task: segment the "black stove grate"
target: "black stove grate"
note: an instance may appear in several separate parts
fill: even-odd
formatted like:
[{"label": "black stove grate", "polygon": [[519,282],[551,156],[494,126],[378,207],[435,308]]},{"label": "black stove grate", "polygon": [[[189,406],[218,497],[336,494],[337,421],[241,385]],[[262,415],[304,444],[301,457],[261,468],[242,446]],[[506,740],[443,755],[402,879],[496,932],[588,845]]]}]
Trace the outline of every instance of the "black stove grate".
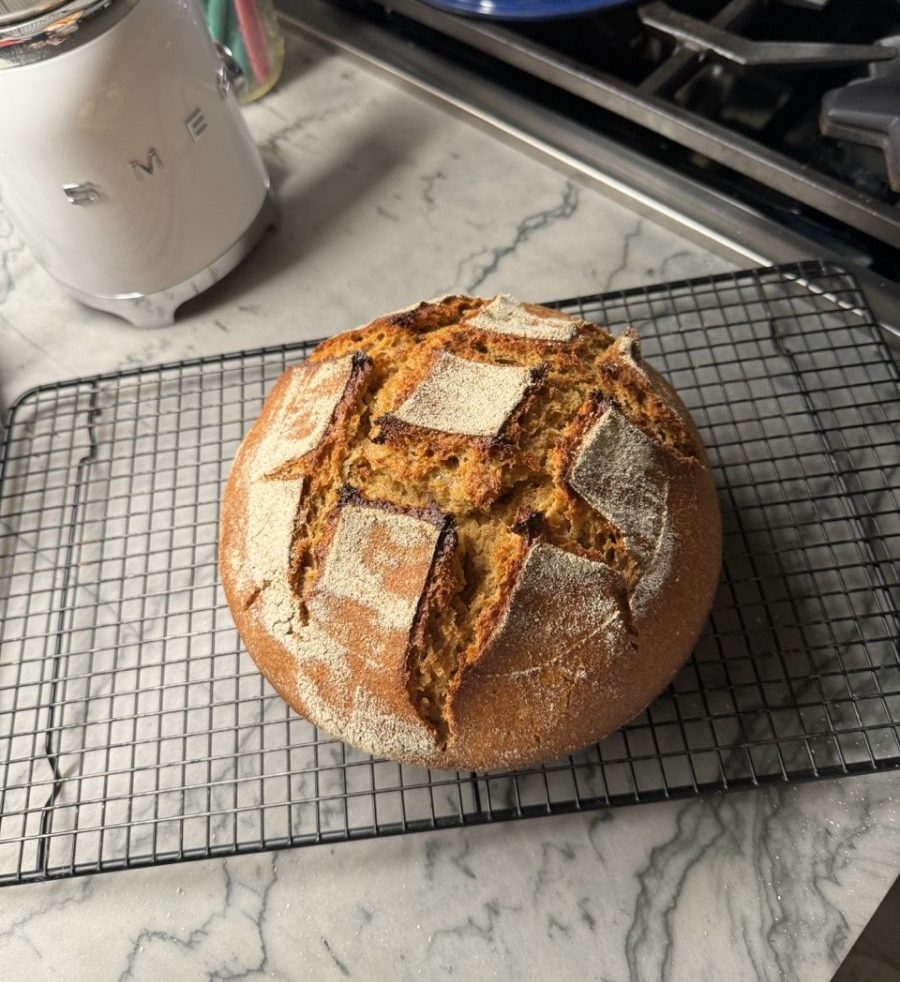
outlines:
[{"label": "black stove grate", "polygon": [[[808,239],[829,245],[840,257],[866,256],[866,263],[893,280],[899,276],[895,248],[900,238],[899,186],[895,187],[900,167],[888,164],[879,137],[890,119],[848,125],[846,107],[837,113],[827,137],[819,127],[825,93],[867,78],[869,70],[897,63],[879,59],[890,50],[876,43],[900,36],[900,8],[894,0],[833,0],[823,5],[761,0],[673,0],[614,8],[585,17],[520,23],[454,15],[417,0],[327,0],[331,3],[464,67],[492,88],[511,89],[560,116],[625,142],[631,149],[739,200]],[[281,5],[303,21],[303,4],[282,0]]]},{"label": "black stove grate", "polygon": [[713,463],[723,511],[725,566],[713,615],[689,662],[666,693],[621,732],[578,755],[513,774],[432,773],[373,759],[319,733],[275,696],[241,647],[218,584],[216,557],[219,494],[238,443],[282,367],[310,351],[306,343],[132,370],[32,389],[9,411],[0,478],[0,883],[6,884],[154,864],[680,797],[770,783],[881,771],[900,765],[900,665],[897,652],[900,459],[898,371],[852,280],[840,270],[809,263],[632,290],[560,304],[617,329],[636,323],[649,359],[662,368],[693,411]]}]

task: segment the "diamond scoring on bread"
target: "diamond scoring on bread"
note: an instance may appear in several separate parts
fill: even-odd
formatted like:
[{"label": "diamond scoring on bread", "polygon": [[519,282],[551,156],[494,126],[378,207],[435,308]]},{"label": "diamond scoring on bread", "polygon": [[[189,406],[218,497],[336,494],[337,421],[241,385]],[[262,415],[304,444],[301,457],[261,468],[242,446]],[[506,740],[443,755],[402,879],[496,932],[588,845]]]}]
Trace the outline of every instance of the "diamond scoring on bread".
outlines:
[{"label": "diamond scoring on bread", "polygon": [[310,605],[315,603],[339,629],[363,634],[375,624],[379,630],[397,632],[403,636],[404,651],[432,562],[441,527],[426,519],[366,503],[349,503],[339,509],[335,531],[324,560],[321,573],[313,589]]},{"label": "diamond scoring on bread", "polygon": [[648,553],[654,549],[665,519],[668,478],[663,456],[665,451],[610,404],[601,404],[595,420],[591,423],[575,453],[568,479],[572,488],[594,508],[613,522],[624,537],[626,544],[642,563]]},{"label": "diamond scoring on bread", "polygon": [[[620,726],[656,695],[686,658],[708,611],[719,565],[718,514],[713,486],[695,427],[675,394],[642,358],[636,333],[613,339],[605,331],[558,312],[498,299],[449,297],[390,315],[321,344],[307,365],[354,364],[315,445],[261,477],[254,456],[303,406],[274,393],[239,452],[223,501],[221,556],[223,577],[236,622],[254,658],[279,692],[314,723],[365,750],[418,764],[472,768],[515,766],[568,752]],[[489,432],[454,431],[446,414],[437,429],[408,421],[390,428],[392,415],[448,358],[478,366],[455,391],[469,396],[452,425],[493,414]],[[544,321],[556,335],[481,329],[471,323],[491,305],[508,323]],[[485,400],[483,368],[516,372],[517,386],[506,389],[502,417]],[[274,482],[291,486],[282,494],[259,489]],[[349,603],[352,616],[323,614]],[[405,559],[403,537],[415,530]]]},{"label": "diamond scoring on bread", "polygon": [[519,406],[535,379],[534,369],[498,365],[461,358],[444,351],[439,351],[427,374],[397,408],[385,416],[413,426],[442,432],[485,437],[498,435]]},{"label": "diamond scoring on bread", "polygon": [[255,466],[258,476],[264,476],[276,470],[286,462],[299,459],[319,446],[354,373],[359,367],[359,358],[352,354],[343,357],[314,364],[307,363],[288,369],[279,387],[272,395],[275,400],[274,425],[268,429],[256,452]]},{"label": "diamond scoring on bread", "polygon": [[[540,540],[527,547],[523,563],[517,572],[506,607],[481,656],[473,662],[482,673],[513,678],[542,671],[544,663],[519,668],[522,648],[534,644],[555,649],[565,672],[586,682],[587,674],[581,660],[586,646],[597,644],[612,663],[631,642],[623,600],[624,590],[620,576],[604,562],[589,559]],[[570,602],[560,604],[561,597]]]},{"label": "diamond scoring on bread", "polygon": [[579,322],[571,316],[533,305],[521,304],[509,295],[499,295],[467,316],[464,323],[470,328],[529,339],[537,341],[558,342],[571,341],[577,334]]}]

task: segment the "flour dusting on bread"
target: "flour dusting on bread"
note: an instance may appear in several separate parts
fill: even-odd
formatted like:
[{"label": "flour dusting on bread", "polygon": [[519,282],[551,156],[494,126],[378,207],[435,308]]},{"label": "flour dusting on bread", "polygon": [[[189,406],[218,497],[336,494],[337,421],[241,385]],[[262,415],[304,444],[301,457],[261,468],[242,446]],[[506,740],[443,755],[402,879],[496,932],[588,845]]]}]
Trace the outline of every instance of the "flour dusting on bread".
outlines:
[{"label": "flour dusting on bread", "polygon": [[630,599],[630,607],[634,618],[641,618],[648,610],[661,593],[673,571],[676,543],[671,510],[668,506],[665,510],[662,524],[652,552],[644,558],[639,577],[634,586]]},{"label": "flour dusting on bread", "polygon": [[303,478],[292,480],[256,480],[249,483],[246,499],[246,536],[241,553],[246,560],[235,562],[243,588],[259,606],[259,618],[275,636],[281,637],[298,632],[302,621],[299,600],[291,588],[289,578],[291,541],[304,483]]},{"label": "flour dusting on bread", "polygon": [[635,329],[630,328],[615,339],[610,349],[610,357],[618,357],[631,369],[639,373],[643,378],[647,379],[646,371],[642,363],[639,335]]},{"label": "flour dusting on bread", "polygon": [[274,471],[287,462],[302,457],[317,448],[326,433],[335,411],[342,399],[354,373],[354,356],[349,356],[313,364],[308,363],[289,369],[286,379],[282,381],[272,425],[268,427],[256,451],[253,464],[257,476],[263,476]]},{"label": "flour dusting on bread", "polygon": [[443,432],[477,436],[495,436],[499,433],[525,396],[534,379],[534,369],[527,367],[505,366],[467,360],[441,350],[434,361],[429,372],[413,391],[391,415],[410,425]]},{"label": "flour dusting on bread", "polygon": [[576,454],[569,476],[569,482],[575,491],[593,507],[612,521],[620,530],[632,550],[643,559],[654,550],[663,523],[666,506],[667,472],[662,458],[664,451],[642,431],[632,424],[614,406],[606,406],[588,429]]},{"label": "flour dusting on bread", "polygon": [[404,759],[412,755],[424,759],[436,752],[436,741],[433,731],[420,720],[399,716],[392,706],[359,686],[348,685],[349,696],[345,703],[337,699],[308,673],[304,672],[298,675],[296,692],[299,700],[305,711],[318,727],[329,733],[339,733],[345,741],[371,754]]},{"label": "flour dusting on bread", "polygon": [[572,340],[577,334],[580,321],[569,315],[530,305],[520,303],[508,295],[499,295],[466,317],[464,322],[466,326],[480,330],[538,341],[563,342]]},{"label": "flour dusting on bread", "polygon": [[338,617],[345,608],[366,607],[368,617],[388,630],[403,632],[408,637],[433,559],[441,528],[429,521],[410,515],[382,510],[376,506],[349,504],[341,508],[337,527],[324,563],[322,574],[314,588],[313,597],[320,601],[327,596]]},{"label": "flour dusting on bread", "polygon": [[[435,739],[432,729],[418,717],[404,688],[394,681],[404,676],[412,629],[440,536],[440,526],[425,519],[380,508],[377,504],[349,504],[341,506],[335,532],[324,559],[323,570],[308,599],[309,625],[295,643],[297,693],[303,703],[323,727],[336,727],[356,744],[402,749],[433,747]],[[347,667],[354,680],[338,697],[331,691],[323,704],[323,684],[315,669],[331,671],[331,684]]]},{"label": "flour dusting on bread", "polygon": [[484,671],[518,673],[528,669],[526,651],[556,652],[564,659],[573,674],[580,668],[586,647],[599,648],[607,660],[615,661],[631,642],[623,611],[624,586],[617,574],[605,563],[594,561],[539,540],[530,547],[510,597],[505,613],[479,662]]}]

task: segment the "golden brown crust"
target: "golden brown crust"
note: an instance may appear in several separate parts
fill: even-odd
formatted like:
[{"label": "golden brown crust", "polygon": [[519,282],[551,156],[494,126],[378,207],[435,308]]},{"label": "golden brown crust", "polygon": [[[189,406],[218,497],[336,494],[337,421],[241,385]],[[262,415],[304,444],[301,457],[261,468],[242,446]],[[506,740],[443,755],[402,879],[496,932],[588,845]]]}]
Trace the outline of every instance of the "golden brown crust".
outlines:
[{"label": "golden brown crust", "polygon": [[[306,363],[318,374],[299,376],[291,369],[279,380],[236,457],[223,497],[220,554],[223,581],[238,629],[262,673],[297,711],[335,735],[373,753],[426,766],[478,769],[519,766],[564,754],[605,736],[643,709],[672,678],[691,650],[708,613],[718,577],[721,541],[715,490],[696,428],[676,394],[643,359],[633,331],[615,340],[593,325],[530,305],[452,296],[380,318],[368,326],[324,341]],[[496,428],[497,414],[474,399],[466,433],[424,428],[392,416],[443,353],[468,362],[527,370],[531,383],[491,435],[473,435],[479,412]],[[603,450],[620,447],[619,471],[607,470]],[[278,461],[276,431],[294,435],[280,443],[288,456]],[[455,427],[459,412],[434,416]],[[621,507],[636,487],[633,509]]]}]

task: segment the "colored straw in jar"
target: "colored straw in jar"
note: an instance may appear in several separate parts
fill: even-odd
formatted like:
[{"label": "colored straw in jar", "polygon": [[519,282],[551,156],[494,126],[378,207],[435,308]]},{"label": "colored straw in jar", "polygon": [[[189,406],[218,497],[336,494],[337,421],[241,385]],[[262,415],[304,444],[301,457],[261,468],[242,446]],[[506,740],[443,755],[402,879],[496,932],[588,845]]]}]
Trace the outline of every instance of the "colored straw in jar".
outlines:
[{"label": "colored straw in jar", "polygon": [[253,82],[253,78],[248,60],[246,49],[237,19],[236,12],[230,0],[227,0],[227,24],[225,36],[227,46],[251,87]]},{"label": "colored straw in jar", "polygon": [[206,24],[213,39],[220,42],[227,43],[228,19],[230,0],[206,0],[205,4]]},{"label": "colored straw in jar", "polygon": [[257,81],[262,81],[268,78],[270,67],[266,34],[255,0],[233,0],[243,41],[248,59],[253,75]]}]

